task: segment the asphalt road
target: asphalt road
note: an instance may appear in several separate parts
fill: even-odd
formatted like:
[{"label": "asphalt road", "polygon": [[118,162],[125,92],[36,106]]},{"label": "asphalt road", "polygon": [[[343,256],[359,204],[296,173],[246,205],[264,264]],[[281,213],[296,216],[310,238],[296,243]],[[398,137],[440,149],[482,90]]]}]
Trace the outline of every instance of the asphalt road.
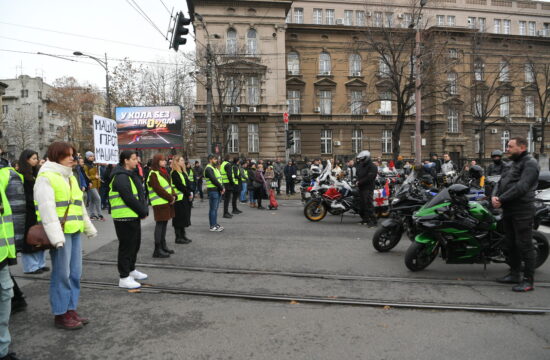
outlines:
[{"label": "asphalt road", "polygon": [[[30,306],[27,311],[14,315],[10,324],[14,350],[24,359],[417,359],[550,359],[550,315],[510,315],[438,310],[408,310],[392,308],[258,301],[146,292],[131,293],[118,289],[83,289],[78,312],[91,317],[92,323],[81,331],[69,332],[55,329],[49,310],[47,281],[31,280],[22,282]],[[319,223],[309,222],[303,217],[300,202],[282,200],[278,211],[262,211],[242,206],[244,214],[218,221],[227,229],[221,233],[208,232],[207,203],[196,203],[192,218],[193,225],[188,232],[194,243],[187,245],[173,245],[173,231],[169,226],[168,243],[177,253],[168,259],[152,259],[152,236],[154,224],[150,217],[143,223],[143,242],[137,263],[162,265],[159,269],[143,265],[140,269],[148,274],[150,284],[178,288],[257,292],[279,294],[364,298],[398,301],[550,307],[550,286],[540,286],[532,293],[518,294],[511,292],[509,286],[494,285],[491,280],[506,272],[506,265],[490,264],[485,272],[482,265],[446,265],[439,258],[424,272],[412,273],[404,266],[403,257],[409,243],[405,238],[392,252],[381,254],[373,250],[370,240],[374,231],[358,225],[358,217],[350,216],[339,217],[329,216]],[[115,265],[117,244],[111,220],[98,224],[100,237],[84,240],[84,263],[83,280],[116,283],[118,279]],[[344,280],[280,276],[275,273],[282,272],[334,274],[393,278],[388,280]],[[208,268],[220,268],[269,271],[276,274],[242,274],[209,271]],[[537,270],[536,280],[550,283],[550,261]],[[207,271],[190,271],[189,267],[207,267]],[[48,274],[37,276],[47,280]],[[103,265],[93,260],[108,262]]]},{"label": "asphalt road", "polygon": [[133,136],[123,135],[119,135],[119,145],[123,145],[145,146],[149,145],[150,146],[156,145],[163,146],[171,144],[182,144],[182,137],[183,136],[169,133],[160,133],[150,132],[142,135],[135,140]]}]

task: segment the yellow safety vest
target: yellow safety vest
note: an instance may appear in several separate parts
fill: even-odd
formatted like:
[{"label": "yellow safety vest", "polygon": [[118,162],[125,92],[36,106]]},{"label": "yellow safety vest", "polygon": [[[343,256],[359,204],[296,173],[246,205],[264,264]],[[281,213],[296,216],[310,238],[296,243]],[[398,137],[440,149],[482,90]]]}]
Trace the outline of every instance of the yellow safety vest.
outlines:
[{"label": "yellow safety vest", "polygon": [[7,258],[16,258],[16,254],[14,234],[14,230],[12,213],[10,205],[3,188],[0,188],[0,195],[2,200],[3,210],[0,214],[0,262],[5,260]]},{"label": "yellow safety vest", "polygon": [[168,204],[169,202],[158,195],[150,185],[149,180],[152,174],[156,174],[159,183],[162,188],[166,190],[170,195],[172,191],[172,188],[167,180],[161,175],[159,171],[151,170],[148,177],[147,181],[147,185],[149,196],[150,201],[152,206],[162,205],[164,204]]},{"label": "yellow safety vest", "polygon": [[[112,180],[109,186],[109,200],[112,218],[114,219],[121,218],[139,218],[138,214],[129,207],[126,204],[118,192],[113,189],[113,185],[116,175],[115,175]],[[138,190],[131,177],[128,177],[130,181],[133,196],[139,201],[139,195]]]},{"label": "yellow safety vest", "polygon": [[[84,231],[83,211],[82,207],[83,203],[83,192],[80,190],[78,182],[74,176],[69,177],[70,185],[67,183],[62,175],[56,172],[50,171],[39,173],[38,178],[45,177],[49,180],[50,184],[54,191],[56,206],[56,212],[60,221],[63,221],[64,215],[68,206],[69,208],[66,221],[64,227],[64,234],[70,234]],[[38,222],[41,222],[41,219],[36,200],[35,202],[36,213]]]},{"label": "yellow safety vest", "polygon": [[220,167],[220,171],[222,178],[222,183],[224,184],[228,184],[229,182],[229,178],[226,172],[225,167],[225,166],[230,163],[226,161],[223,161]]},{"label": "yellow safety vest", "polygon": [[206,175],[206,169],[211,168],[213,171],[215,176],[220,183],[221,185],[222,181],[222,177],[221,173],[218,169],[214,167],[210,164],[208,164],[205,168],[204,173],[203,175],[206,181],[206,184],[207,188],[217,188],[217,187]]},{"label": "yellow safety vest", "polygon": [[[176,196],[176,201],[180,201],[183,200],[184,194],[175,186],[173,186]],[[183,185],[186,186],[186,182],[185,177],[184,177],[182,172],[177,172],[179,171],[172,170],[172,173],[175,172],[178,174],[181,179]]]}]

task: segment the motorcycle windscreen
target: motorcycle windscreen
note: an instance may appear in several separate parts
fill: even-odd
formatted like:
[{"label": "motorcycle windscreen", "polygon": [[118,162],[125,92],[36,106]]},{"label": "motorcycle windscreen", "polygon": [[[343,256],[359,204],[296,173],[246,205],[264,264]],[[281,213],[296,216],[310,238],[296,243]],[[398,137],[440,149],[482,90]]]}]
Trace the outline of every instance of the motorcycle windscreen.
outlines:
[{"label": "motorcycle windscreen", "polygon": [[430,208],[443,203],[451,201],[451,197],[447,188],[445,188],[433,198],[424,205],[423,208]]}]

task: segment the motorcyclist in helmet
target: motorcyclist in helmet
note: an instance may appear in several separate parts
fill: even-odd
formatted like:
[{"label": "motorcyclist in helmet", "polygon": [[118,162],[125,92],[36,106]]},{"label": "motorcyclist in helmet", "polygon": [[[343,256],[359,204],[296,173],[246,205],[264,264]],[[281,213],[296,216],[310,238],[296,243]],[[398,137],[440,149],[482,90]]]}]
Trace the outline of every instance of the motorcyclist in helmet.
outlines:
[{"label": "motorcyclist in helmet", "polygon": [[372,161],[370,151],[364,150],[359,153],[356,158],[357,162],[356,168],[357,184],[359,190],[361,201],[361,217],[362,219],[361,224],[371,227],[375,227],[377,224],[377,220],[374,213],[373,197],[375,186],[375,182],[378,172],[377,166]]},{"label": "motorcyclist in helmet", "polygon": [[504,173],[507,169],[507,164],[502,160],[503,154],[504,153],[500,150],[495,150],[491,153],[491,157],[493,161],[493,163],[488,166],[487,171],[487,176],[492,176],[503,175]]},{"label": "motorcyclist in helmet", "polygon": [[472,165],[468,171],[470,180],[470,186],[472,186],[478,188],[482,188],[484,185],[484,171],[482,167],[478,165]]}]

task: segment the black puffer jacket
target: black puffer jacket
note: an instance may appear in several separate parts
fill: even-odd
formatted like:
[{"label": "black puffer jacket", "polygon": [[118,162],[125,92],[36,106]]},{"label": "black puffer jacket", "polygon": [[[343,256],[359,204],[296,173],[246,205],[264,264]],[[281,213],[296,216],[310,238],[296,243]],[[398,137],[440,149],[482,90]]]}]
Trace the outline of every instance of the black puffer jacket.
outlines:
[{"label": "black puffer jacket", "polygon": [[538,183],[540,168],[536,160],[525,152],[512,162],[510,168],[505,173],[500,182],[497,192],[497,196],[501,201],[504,212],[504,216],[534,216],[534,205],[535,193]]},{"label": "black puffer jacket", "polygon": [[358,185],[361,190],[366,189],[370,189],[374,190],[375,186],[375,181],[378,173],[378,169],[376,165],[375,166],[370,158],[369,160],[365,161],[359,162],[356,167],[356,173]]},{"label": "black puffer jacket", "polygon": [[504,175],[509,166],[509,164],[501,160],[498,164],[494,162],[489,165],[487,169],[487,174],[485,175],[489,176]]},{"label": "black puffer jacket", "polygon": [[[135,212],[137,213],[140,218],[148,217],[149,210],[147,205],[147,201],[140,176],[136,172],[127,170],[118,164],[112,171],[111,175],[113,190],[117,191],[126,205]],[[132,190],[129,178],[132,178],[138,192],[139,200],[133,196]]]}]

